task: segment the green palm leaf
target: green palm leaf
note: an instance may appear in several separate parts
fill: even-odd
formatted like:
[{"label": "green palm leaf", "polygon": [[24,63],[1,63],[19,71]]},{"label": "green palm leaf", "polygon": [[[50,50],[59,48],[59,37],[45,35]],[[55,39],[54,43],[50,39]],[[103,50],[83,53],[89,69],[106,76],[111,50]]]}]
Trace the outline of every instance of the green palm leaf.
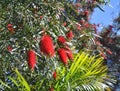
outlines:
[{"label": "green palm leaf", "polygon": [[[61,91],[65,90],[69,91],[79,89],[79,91],[103,91],[108,87],[105,83],[105,82],[104,78],[105,79],[107,75],[107,67],[104,65],[103,64],[104,61],[103,58],[99,57],[98,55],[96,56],[92,56],[88,53],[85,52],[81,52],[79,53],[75,56],[74,61],[71,65],[69,69],[68,67],[67,71],[63,70],[66,68],[64,67],[59,71],[64,72],[64,74],[67,74],[65,75],[64,76],[63,78],[63,74],[61,77],[56,83],[55,87],[57,90],[56,91]],[[58,90],[58,87],[60,89]],[[67,89],[69,88],[70,90]]]},{"label": "green palm leaf", "polygon": [[15,70],[14,70],[18,77],[17,76],[17,80],[9,76],[8,78],[16,85],[19,91],[22,89],[22,91],[30,91],[30,87],[26,80],[24,78],[19,72],[16,68]]},{"label": "green palm leaf", "polygon": [[0,85],[1,85],[10,89],[12,88],[9,86],[1,80],[0,81]]}]

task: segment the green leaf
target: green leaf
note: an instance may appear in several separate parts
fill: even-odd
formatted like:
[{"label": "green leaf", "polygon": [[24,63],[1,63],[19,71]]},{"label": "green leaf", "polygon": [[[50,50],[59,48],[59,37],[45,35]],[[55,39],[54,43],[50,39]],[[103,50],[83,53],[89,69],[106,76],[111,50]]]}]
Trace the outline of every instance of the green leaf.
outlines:
[{"label": "green leaf", "polygon": [[30,87],[27,82],[24,78],[19,72],[16,68],[15,71],[17,73],[18,77],[18,79],[23,86],[24,86],[27,91],[30,91]]},{"label": "green leaf", "polygon": [[18,87],[19,87],[19,85],[16,80],[15,81],[12,77],[8,76],[9,79]]},{"label": "green leaf", "polygon": [[[76,89],[76,87],[79,87],[80,90],[85,91],[103,91],[106,87],[107,85],[103,82],[107,81],[102,78],[105,78],[107,74],[106,75],[107,71],[107,67],[103,65],[103,60],[104,62],[103,58],[99,57],[98,55],[94,56],[93,56],[88,53],[84,52],[82,52],[78,53],[75,57],[74,61],[71,65],[69,69],[66,69],[67,71],[64,69],[61,70],[62,73],[66,74],[65,77],[61,77],[57,82],[55,86],[56,89],[64,90],[61,88],[72,89]],[[64,80],[64,84],[63,82]],[[103,86],[104,84],[104,88]]]},{"label": "green leaf", "polygon": [[1,80],[0,81],[1,85],[2,85],[10,89],[12,88],[9,86]]}]

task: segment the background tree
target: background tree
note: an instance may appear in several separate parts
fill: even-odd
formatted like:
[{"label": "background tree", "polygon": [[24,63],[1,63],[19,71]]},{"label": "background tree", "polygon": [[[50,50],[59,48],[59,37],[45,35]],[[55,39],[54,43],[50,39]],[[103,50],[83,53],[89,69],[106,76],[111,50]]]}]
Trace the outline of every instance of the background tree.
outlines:
[{"label": "background tree", "polygon": [[117,83],[114,85],[116,86],[114,87],[119,86],[120,80],[119,82],[120,74],[120,69],[119,71],[120,67],[119,64],[120,56],[119,58],[120,52],[119,53],[120,49],[120,46],[119,48],[120,43],[119,39],[120,40],[119,32],[120,28],[119,26],[120,22],[120,15],[117,16],[119,17],[116,17],[113,21],[113,25],[109,25],[106,29],[105,27],[100,34],[103,38],[101,39],[99,39],[102,46],[104,46],[104,47],[103,51],[105,55],[107,58],[106,63],[107,63],[109,68],[109,72],[108,72],[111,76],[112,77],[117,80]]}]

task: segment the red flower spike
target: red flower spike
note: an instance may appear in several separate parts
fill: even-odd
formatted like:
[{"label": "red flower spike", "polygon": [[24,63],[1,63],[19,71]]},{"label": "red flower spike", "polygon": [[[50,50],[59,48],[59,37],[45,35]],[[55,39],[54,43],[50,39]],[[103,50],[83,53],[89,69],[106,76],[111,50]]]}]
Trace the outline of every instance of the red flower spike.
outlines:
[{"label": "red flower spike", "polygon": [[65,22],[61,25],[66,26],[68,24]]},{"label": "red flower spike", "polygon": [[84,25],[85,21],[84,20],[80,20],[79,24],[80,23],[82,25]]},{"label": "red flower spike", "polygon": [[54,88],[52,87],[48,90],[50,91],[54,91]]},{"label": "red flower spike", "polygon": [[13,49],[12,46],[7,46],[7,49],[10,53]]},{"label": "red flower spike", "polygon": [[80,24],[77,24],[77,29],[80,30],[81,30],[81,28]]},{"label": "red flower spike", "polygon": [[38,18],[42,19],[44,17],[42,15]]},{"label": "red flower spike", "polygon": [[107,58],[105,54],[101,52],[100,54],[104,59],[108,59]]},{"label": "red flower spike", "polygon": [[112,54],[112,51],[108,49],[106,51],[107,53]]},{"label": "red flower spike", "polygon": [[89,23],[85,23],[84,25],[87,29],[90,25]]},{"label": "red flower spike", "polygon": [[56,81],[57,75],[56,71],[55,70],[53,73],[53,77]]},{"label": "red flower spike", "polygon": [[74,56],[73,58],[73,54],[71,50],[66,50],[67,55],[70,60],[73,60]]},{"label": "red flower spike", "polygon": [[41,37],[43,38],[40,39],[40,47],[41,53],[42,51],[44,55],[51,57],[53,57],[55,54],[53,43],[53,42],[50,36],[49,35],[45,35]]},{"label": "red flower spike", "polygon": [[65,49],[64,48],[60,48],[59,50],[58,48],[58,54],[60,58],[64,65],[67,65],[68,63],[68,57]]},{"label": "red flower spike", "polygon": [[87,10],[84,12],[85,16],[88,16],[89,15],[89,11]]},{"label": "red flower spike", "polygon": [[7,26],[8,27],[12,27],[13,25],[9,23]]},{"label": "red flower spike", "polygon": [[72,39],[74,36],[73,32],[71,31],[69,31],[66,35],[66,36],[68,39]]},{"label": "red flower spike", "polygon": [[30,68],[33,72],[36,64],[36,56],[35,52],[31,49],[32,50],[28,50],[27,54],[28,60],[27,58],[29,68]]},{"label": "red flower spike", "polygon": [[7,24],[7,29],[12,33],[14,33],[14,29],[12,24],[8,23],[10,24]]},{"label": "red flower spike", "polygon": [[64,44],[66,43],[66,41],[64,37],[65,36],[59,36],[58,38],[58,42]]},{"label": "red flower spike", "polygon": [[96,44],[100,46],[101,45],[100,41],[97,40],[97,38],[94,40]]}]

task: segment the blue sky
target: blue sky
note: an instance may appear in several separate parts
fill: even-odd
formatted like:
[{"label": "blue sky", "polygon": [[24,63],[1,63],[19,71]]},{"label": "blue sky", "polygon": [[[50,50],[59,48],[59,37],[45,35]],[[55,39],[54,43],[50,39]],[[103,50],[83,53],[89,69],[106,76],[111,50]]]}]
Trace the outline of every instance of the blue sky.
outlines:
[{"label": "blue sky", "polygon": [[112,24],[112,20],[116,17],[117,17],[118,13],[120,10],[120,0],[110,0],[110,4],[109,2],[110,5],[108,5],[101,7],[106,11],[104,12],[102,11],[98,8],[95,9],[91,17],[91,23],[95,23],[98,24],[99,23],[103,25],[104,26],[108,26],[106,25]]}]

